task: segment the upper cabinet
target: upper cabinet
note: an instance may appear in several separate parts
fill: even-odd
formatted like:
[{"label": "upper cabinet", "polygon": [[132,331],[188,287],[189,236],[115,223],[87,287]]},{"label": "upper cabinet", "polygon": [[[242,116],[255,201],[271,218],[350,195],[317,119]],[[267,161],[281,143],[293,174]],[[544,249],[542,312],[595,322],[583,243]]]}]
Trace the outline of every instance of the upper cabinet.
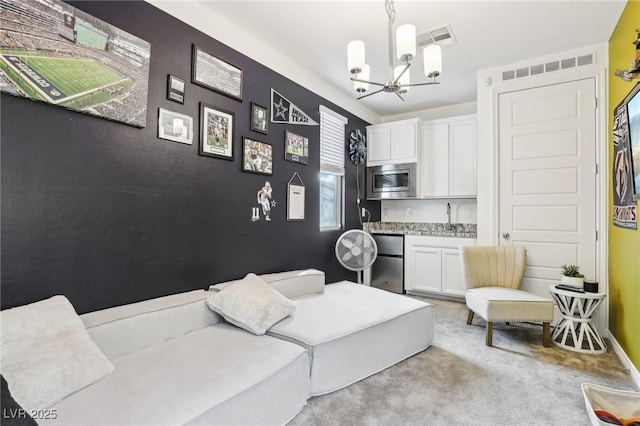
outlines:
[{"label": "upper cabinet", "polygon": [[458,117],[431,121],[422,123],[421,130],[421,138],[422,148],[420,152],[418,180],[418,198],[476,198],[476,148],[477,144],[476,115]]},{"label": "upper cabinet", "polygon": [[412,163],[418,162],[419,156],[419,149],[421,133],[421,119],[412,119],[367,126],[367,166],[376,166],[389,164]]}]

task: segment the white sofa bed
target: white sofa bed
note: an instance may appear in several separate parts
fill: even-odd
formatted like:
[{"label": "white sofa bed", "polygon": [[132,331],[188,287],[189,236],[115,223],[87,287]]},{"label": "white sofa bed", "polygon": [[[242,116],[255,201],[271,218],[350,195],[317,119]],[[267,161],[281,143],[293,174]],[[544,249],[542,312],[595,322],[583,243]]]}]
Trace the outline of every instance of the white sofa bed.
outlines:
[{"label": "white sofa bed", "polygon": [[[296,306],[293,314],[276,323],[265,335],[256,335],[226,322],[209,308],[215,292],[197,290],[89,313],[78,317],[69,302],[60,296],[2,312],[2,373],[15,399],[32,414],[36,408],[38,425],[284,425],[298,414],[310,396],[334,391],[386,368],[428,347],[433,337],[433,311],[431,305],[406,297],[346,281],[325,286],[325,273],[313,270],[262,275],[261,286],[277,290]],[[52,397],[41,389],[73,377],[94,369],[90,381],[76,383]],[[76,365],[54,374],[49,371],[85,352],[93,352],[93,358],[76,360]],[[86,350],[70,351],[63,335],[77,333]],[[222,295],[235,281],[213,286]],[[22,373],[27,370],[39,372],[43,380],[33,374],[25,379]],[[43,334],[44,330],[52,343],[43,347]],[[35,352],[37,357],[27,362],[22,358]],[[60,355],[51,356],[50,348],[60,350]],[[59,321],[61,311],[67,320]],[[21,400],[33,402],[27,407]]]},{"label": "white sofa bed", "polygon": [[[378,372],[427,348],[433,340],[434,330],[432,305],[404,296],[346,281],[325,285],[325,273],[311,269],[263,275],[259,276],[286,296],[295,301],[296,309],[292,314],[269,329],[266,334],[299,344],[309,350],[311,364],[311,396],[320,395],[335,391]],[[211,290],[223,289],[235,282],[230,282],[211,286]]]},{"label": "white sofa bed", "polygon": [[203,290],[189,292],[90,313],[81,316],[91,337],[115,367],[112,373],[95,383],[69,396],[51,407],[56,410],[56,420],[38,420],[38,424],[79,425],[275,425],[287,423],[304,407],[309,394],[308,356],[302,347],[267,336],[257,336],[226,323],[206,306],[205,300],[210,294]]}]

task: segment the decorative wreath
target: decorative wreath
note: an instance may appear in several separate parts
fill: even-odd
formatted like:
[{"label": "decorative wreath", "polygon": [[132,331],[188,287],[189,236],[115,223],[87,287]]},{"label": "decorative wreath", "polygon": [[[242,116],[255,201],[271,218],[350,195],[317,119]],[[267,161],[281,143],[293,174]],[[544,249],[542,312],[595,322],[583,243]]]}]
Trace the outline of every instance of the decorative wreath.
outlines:
[{"label": "decorative wreath", "polygon": [[366,139],[364,134],[358,129],[351,132],[350,137],[349,150],[351,161],[356,165],[362,165],[365,163],[366,153],[366,144],[365,146]]}]

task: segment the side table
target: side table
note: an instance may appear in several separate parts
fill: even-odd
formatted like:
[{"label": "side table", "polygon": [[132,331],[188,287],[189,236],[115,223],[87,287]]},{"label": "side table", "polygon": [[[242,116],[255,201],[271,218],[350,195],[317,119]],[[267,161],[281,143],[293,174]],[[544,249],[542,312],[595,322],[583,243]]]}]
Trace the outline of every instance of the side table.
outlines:
[{"label": "side table", "polygon": [[553,343],[566,349],[578,352],[596,354],[606,352],[606,344],[591,322],[597,308],[605,297],[607,293],[576,292],[558,289],[553,285],[549,285],[549,291],[560,311],[562,318],[554,328],[552,335]]}]

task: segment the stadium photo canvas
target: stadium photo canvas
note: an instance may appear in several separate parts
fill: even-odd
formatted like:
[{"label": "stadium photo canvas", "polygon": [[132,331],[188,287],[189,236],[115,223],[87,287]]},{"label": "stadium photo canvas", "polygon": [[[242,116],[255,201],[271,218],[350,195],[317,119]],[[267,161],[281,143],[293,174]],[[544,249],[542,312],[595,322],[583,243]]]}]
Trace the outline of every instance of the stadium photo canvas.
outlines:
[{"label": "stadium photo canvas", "polygon": [[194,44],[192,47],[192,83],[196,84],[224,95],[242,102],[242,69],[230,63],[212,55],[199,48]]},{"label": "stadium photo canvas", "polygon": [[0,47],[0,90],[13,95],[28,98],[141,128],[146,126],[149,70],[151,47],[149,43],[139,38],[69,5],[59,0],[40,2],[29,0],[13,0],[3,7],[3,18],[0,22],[0,30],[3,40]]},{"label": "stadium photo canvas", "polygon": [[200,145],[199,154],[205,156],[220,158],[228,160],[234,160],[233,147],[235,114],[201,102],[200,105]]}]

